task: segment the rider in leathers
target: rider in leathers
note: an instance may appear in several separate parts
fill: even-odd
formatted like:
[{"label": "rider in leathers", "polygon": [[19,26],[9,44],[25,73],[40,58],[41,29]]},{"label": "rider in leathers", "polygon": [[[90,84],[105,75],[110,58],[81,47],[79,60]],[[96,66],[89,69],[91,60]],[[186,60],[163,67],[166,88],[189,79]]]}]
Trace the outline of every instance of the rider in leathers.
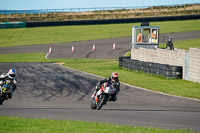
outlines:
[{"label": "rider in leathers", "polygon": [[110,100],[113,101],[117,101],[117,94],[119,93],[120,89],[120,81],[118,79],[118,73],[114,72],[113,72],[111,76],[102,80],[97,83],[96,88],[92,96],[94,98],[97,92],[101,87],[103,84],[107,82],[112,84],[113,86],[116,90],[113,96]]},{"label": "rider in leathers", "polygon": [[11,69],[7,72],[9,73],[4,73],[0,75],[0,94],[2,92],[2,88],[1,88],[4,83],[8,80],[12,82],[13,82],[13,89],[12,87],[13,91],[12,89],[13,92],[16,88],[17,83],[16,76],[15,78],[16,73],[14,69]]},{"label": "rider in leathers", "polygon": [[169,37],[168,42],[166,44],[166,49],[170,50],[174,50],[174,45],[173,44],[172,39],[173,38]]}]

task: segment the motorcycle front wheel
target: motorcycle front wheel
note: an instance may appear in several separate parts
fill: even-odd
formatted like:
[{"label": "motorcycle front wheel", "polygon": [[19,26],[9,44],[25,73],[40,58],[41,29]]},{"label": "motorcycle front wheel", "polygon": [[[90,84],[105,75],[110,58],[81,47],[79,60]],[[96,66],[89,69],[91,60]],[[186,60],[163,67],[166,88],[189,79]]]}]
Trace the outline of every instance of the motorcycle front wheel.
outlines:
[{"label": "motorcycle front wheel", "polygon": [[91,107],[91,109],[96,109],[96,101],[94,97],[92,100]]},{"label": "motorcycle front wheel", "polygon": [[99,99],[97,103],[97,110],[100,110],[102,107],[104,103],[104,101],[105,101],[107,96],[105,95],[100,95]]}]

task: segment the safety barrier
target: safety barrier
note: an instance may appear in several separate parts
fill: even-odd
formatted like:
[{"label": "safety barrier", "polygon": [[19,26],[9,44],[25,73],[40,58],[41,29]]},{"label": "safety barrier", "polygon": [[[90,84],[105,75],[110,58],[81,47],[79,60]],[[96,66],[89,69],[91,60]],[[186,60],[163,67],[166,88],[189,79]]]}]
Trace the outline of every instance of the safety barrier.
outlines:
[{"label": "safety barrier", "polygon": [[150,62],[146,62],[137,60],[133,60],[129,58],[131,57],[119,57],[119,67],[122,67],[130,69],[130,70],[143,71],[143,72],[152,74],[164,76],[165,78],[174,79],[182,79],[182,66],[175,66],[166,64],[162,64]]},{"label": "safety barrier", "polygon": [[74,25],[90,25],[105,24],[109,24],[126,23],[131,23],[144,22],[148,22],[165,21],[183,20],[187,20],[200,19],[200,15],[184,15],[182,16],[174,16],[156,17],[151,17],[135,18],[131,18],[117,19],[113,19],[95,20],[83,20],[65,21],[57,21],[39,22],[26,22],[27,27],[38,27],[53,26],[57,26]]},{"label": "safety barrier", "polygon": [[165,21],[183,20],[187,20],[200,19],[200,15],[186,15],[182,16],[175,16],[157,17],[153,17],[135,18],[118,19],[114,19],[96,20],[85,20],[67,21],[56,21],[38,22],[4,22],[0,23],[0,29],[3,28],[15,28],[32,27],[37,27],[54,26],[58,26],[75,25],[89,25],[106,24],[110,24],[125,23],[129,23],[144,22],[148,22]]}]

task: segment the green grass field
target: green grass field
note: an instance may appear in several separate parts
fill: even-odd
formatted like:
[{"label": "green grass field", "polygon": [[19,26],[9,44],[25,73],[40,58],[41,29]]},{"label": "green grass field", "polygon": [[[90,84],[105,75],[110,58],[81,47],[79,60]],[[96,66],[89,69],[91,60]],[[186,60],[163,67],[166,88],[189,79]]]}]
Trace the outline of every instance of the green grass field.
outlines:
[{"label": "green grass field", "polygon": [[[131,36],[132,32],[132,26],[135,25],[141,25],[138,23],[130,23],[126,24],[115,24],[99,25],[67,26],[45,27],[30,28],[8,29],[0,29],[0,47],[18,46],[23,45],[49,44],[53,43],[72,42],[74,41],[93,40],[105,38],[111,38],[120,37]],[[149,24],[152,26],[159,26],[160,28],[160,33],[184,32],[191,31],[195,31],[200,30],[200,20],[190,20],[186,21],[177,21],[157,22],[153,22]]]},{"label": "green grass field", "polygon": [[189,39],[191,40],[186,40],[178,41],[174,42],[174,46],[175,48],[189,50],[190,47],[195,48],[200,48],[200,39]]},{"label": "green grass field", "polygon": [[139,127],[120,125],[115,125],[106,123],[88,122],[80,121],[60,120],[39,119],[26,118],[12,117],[4,117],[0,116],[0,125],[1,133],[194,133],[194,132],[187,130],[173,130],[154,128]]}]

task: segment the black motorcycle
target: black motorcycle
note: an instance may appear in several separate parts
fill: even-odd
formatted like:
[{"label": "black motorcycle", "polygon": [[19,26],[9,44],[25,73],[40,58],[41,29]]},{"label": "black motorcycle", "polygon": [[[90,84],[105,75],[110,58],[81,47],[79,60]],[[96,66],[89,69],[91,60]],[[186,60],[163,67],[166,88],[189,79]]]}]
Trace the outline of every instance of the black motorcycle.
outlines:
[{"label": "black motorcycle", "polygon": [[95,97],[92,99],[91,108],[91,109],[95,109],[100,110],[102,107],[104,105],[109,101],[111,100],[114,93],[115,93],[116,89],[110,85],[109,86],[106,82],[106,86],[105,84],[103,85],[102,86],[97,92]]},{"label": "black motorcycle", "polygon": [[7,100],[12,98],[13,86],[11,81],[8,80],[1,85],[0,94],[0,104],[2,105],[4,100]]}]

